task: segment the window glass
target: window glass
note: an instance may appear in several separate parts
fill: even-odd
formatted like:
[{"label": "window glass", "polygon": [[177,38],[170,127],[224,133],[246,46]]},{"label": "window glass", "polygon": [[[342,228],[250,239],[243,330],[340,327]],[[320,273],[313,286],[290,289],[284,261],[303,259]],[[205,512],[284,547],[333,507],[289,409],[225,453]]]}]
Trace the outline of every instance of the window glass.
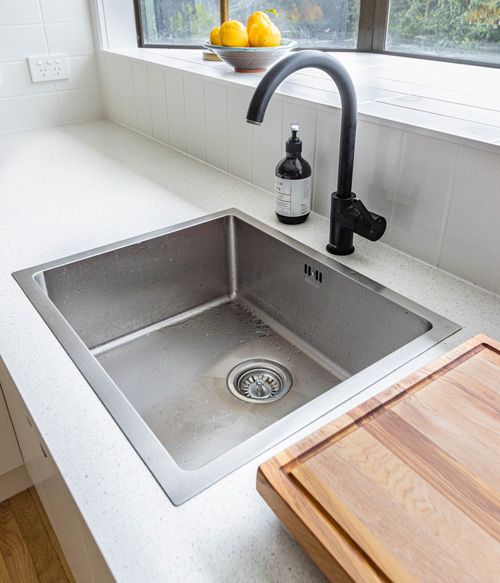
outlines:
[{"label": "window glass", "polygon": [[144,44],[199,44],[207,40],[209,31],[219,22],[219,0],[140,0],[141,15],[143,27]]},{"label": "window glass", "polygon": [[[276,9],[277,15],[272,17],[280,29],[284,38],[297,40],[301,46],[343,48],[355,48],[356,44],[359,9],[359,0],[229,0],[229,14],[231,19],[236,19],[245,23],[249,15],[256,10]],[[199,44],[207,40],[210,30],[219,23],[219,0],[140,0],[141,15],[143,23],[144,44]]]},{"label": "window glass", "polygon": [[390,51],[439,56],[496,63],[500,63],[500,0],[392,0],[390,5],[388,35],[386,49]]},{"label": "window glass", "polygon": [[359,11],[359,0],[276,0],[272,1],[252,0],[230,0],[230,17],[245,21],[249,14],[257,10],[264,10],[268,8],[275,8],[278,12],[274,19],[284,38],[292,39],[298,41],[300,46],[315,47],[356,48]]}]

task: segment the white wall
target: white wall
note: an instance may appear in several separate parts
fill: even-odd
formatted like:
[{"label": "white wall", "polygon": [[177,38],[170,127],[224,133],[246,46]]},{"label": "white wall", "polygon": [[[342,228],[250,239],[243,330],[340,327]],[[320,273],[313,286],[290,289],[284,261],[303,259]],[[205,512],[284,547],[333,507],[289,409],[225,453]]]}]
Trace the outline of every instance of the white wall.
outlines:
[{"label": "white wall", "polygon": [[[483,149],[471,140],[447,140],[444,135],[361,118],[358,124],[354,181],[353,189],[370,209],[387,217],[389,226],[383,241],[401,250],[490,290],[500,293],[500,148],[490,147]],[[329,196],[336,184],[340,116],[338,110],[281,95],[273,97],[264,124],[259,128],[245,123],[246,111],[253,91],[251,87],[232,86],[217,79],[208,79],[194,73],[136,61],[127,57],[101,52],[100,59],[106,116],[272,192],[275,165],[283,154],[283,146],[291,121],[300,122],[305,156],[314,167],[314,209],[327,217],[329,211]]]},{"label": "white wall", "polygon": [[[94,43],[88,4],[88,0],[0,0],[0,133],[100,117],[101,107]],[[69,80],[56,82],[31,83],[26,57],[40,55],[48,53],[65,53],[69,58],[71,76]]]},{"label": "white wall", "polygon": [[[354,189],[371,209],[388,217],[389,227],[383,240],[397,248],[500,294],[500,230],[497,225],[500,214],[500,154],[491,148],[482,150],[475,142],[447,140],[444,134],[425,132],[361,118],[358,128]],[[105,112],[108,117],[272,192],[274,165],[283,153],[283,143],[291,120],[300,122],[307,157],[314,167],[314,210],[326,216],[329,211],[329,193],[334,189],[338,151],[339,111],[284,96],[274,97],[262,128],[249,127],[244,121],[244,115],[252,92],[252,88],[230,86],[216,79],[203,79],[195,74],[137,62],[125,57],[101,53],[102,88],[105,93]],[[101,104],[94,45],[88,0],[0,0],[0,133],[100,117]],[[67,81],[32,84],[25,57],[49,52],[67,53],[72,77]],[[99,5],[102,10],[115,11],[122,0],[107,0]]]}]

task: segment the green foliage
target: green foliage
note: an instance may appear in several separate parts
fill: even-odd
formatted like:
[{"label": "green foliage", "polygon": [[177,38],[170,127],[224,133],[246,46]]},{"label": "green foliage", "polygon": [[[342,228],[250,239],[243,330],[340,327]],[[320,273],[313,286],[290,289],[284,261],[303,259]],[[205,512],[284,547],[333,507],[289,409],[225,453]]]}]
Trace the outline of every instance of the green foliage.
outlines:
[{"label": "green foliage", "polygon": [[208,10],[206,2],[191,0],[143,0],[143,8],[142,13],[149,42],[171,42],[177,40],[183,41],[202,40],[207,37],[208,33],[219,22],[219,16],[216,10]]},{"label": "green foliage", "polygon": [[175,37],[179,32],[181,37],[188,35],[194,38],[198,38],[202,36],[206,36],[207,31],[211,30],[216,24],[217,20],[216,15],[208,13],[204,5],[200,3],[189,2],[181,2],[177,11],[170,18],[170,24],[169,29],[174,32]]},{"label": "green foliage", "polygon": [[[275,16],[276,23],[287,38],[299,39],[306,43],[336,44],[340,44],[347,39],[355,39],[359,10],[359,0],[272,0],[277,12]],[[243,13],[250,13],[256,10],[264,10],[269,4],[269,0],[251,0],[247,5],[241,4],[241,8],[236,10],[236,17],[243,17]],[[229,0],[230,6],[236,4],[237,0]]]},{"label": "green foliage", "polygon": [[403,40],[416,41],[431,38],[438,44],[443,46],[452,45],[466,45],[478,42],[500,42],[500,0],[392,0],[390,27],[391,34]]}]

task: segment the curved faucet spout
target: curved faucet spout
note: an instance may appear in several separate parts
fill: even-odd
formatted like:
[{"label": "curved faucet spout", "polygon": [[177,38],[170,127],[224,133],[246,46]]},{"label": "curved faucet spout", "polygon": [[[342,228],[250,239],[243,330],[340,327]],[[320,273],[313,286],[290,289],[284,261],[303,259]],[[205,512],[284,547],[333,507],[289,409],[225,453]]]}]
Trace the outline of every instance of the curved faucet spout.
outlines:
[{"label": "curved faucet spout", "polygon": [[345,67],[334,57],[322,52],[314,50],[304,50],[292,54],[279,62],[264,76],[256,89],[248,109],[247,122],[260,125],[263,121],[265,113],[270,99],[280,84],[291,74],[301,69],[308,68],[317,68],[327,73],[332,79],[339,90],[342,107],[342,114],[339,159],[337,190],[339,198],[351,198],[357,115],[357,103],[355,90],[351,79]]},{"label": "curved faucet spout", "polygon": [[353,239],[353,232],[373,241],[377,240],[385,233],[386,221],[383,217],[369,211],[351,190],[352,186],[357,114],[357,103],[355,89],[347,70],[335,57],[323,52],[312,50],[305,50],[287,56],[266,73],[257,87],[250,103],[247,114],[247,122],[260,125],[263,121],[268,104],[277,87],[292,73],[305,68],[316,68],[328,73],[339,90],[342,108],[337,189],[331,196],[330,236],[327,250],[333,254],[346,255],[354,252]]}]

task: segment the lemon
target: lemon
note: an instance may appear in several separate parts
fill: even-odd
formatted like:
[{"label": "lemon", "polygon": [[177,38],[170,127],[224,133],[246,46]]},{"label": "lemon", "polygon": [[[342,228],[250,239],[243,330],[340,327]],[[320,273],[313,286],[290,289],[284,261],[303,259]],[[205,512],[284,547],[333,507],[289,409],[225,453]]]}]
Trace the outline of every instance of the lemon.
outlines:
[{"label": "lemon", "polygon": [[220,28],[220,38],[222,46],[237,47],[249,47],[249,42],[248,35],[246,27],[241,22],[234,20],[230,20],[223,23]]},{"label": "lemon", "polygon": [[247,24],[247,31],[249,35],[252,25],[262,21],[269,22],[271,21],[268,15],[264,12],[260,11],[255,11],[257,12],[252,13],[248,19]]},{"label": "lemon", "polygon": [[220,32],[220,28],[222,27],[214,27],[210,33],[210,43],[213,45],[221,45]]},{"label": "lemon", "polygon": [[278,28],[270,20],[267,22],[262,20],[253,24],[250,29],[249,38],[250,46],[255,47],[270,47],[279,46],[281,41],[281,34]]}]

